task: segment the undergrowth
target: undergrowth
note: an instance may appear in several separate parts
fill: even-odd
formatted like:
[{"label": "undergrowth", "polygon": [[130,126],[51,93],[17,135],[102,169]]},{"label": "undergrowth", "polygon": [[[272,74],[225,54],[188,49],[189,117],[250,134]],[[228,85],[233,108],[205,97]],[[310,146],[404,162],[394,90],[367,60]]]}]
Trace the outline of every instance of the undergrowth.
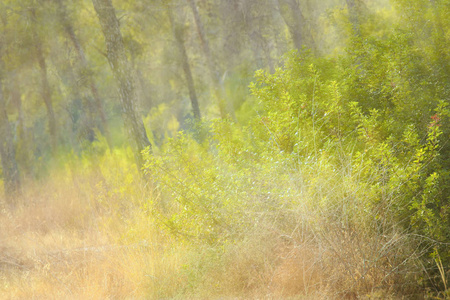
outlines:
[{"label": "undergrowth", "polygon": [[445,102],[437,100],[428,113],[429,121],[422,127],[418,124],[393,125],[400,117],[377,108],[369,109],[350,99],[347,85],[333,68],[343,68],[334,62],[290,54],[286,59],[284,68],[272,74],[258,72],[256,82],[251,87],[253,104],[241,113],[250,117],[243,126],[228,120],[215,120],[201,125],[202,135],[181,132],[150,152],[143,153],[146,162],[142,173],[135,167],[131,149],[108,150],[105,140],[99,139],[90,152],[80,156],[72,154],[60,157],[48,178],[30,184],[13,206],[4,205],[0,216],[2,249],[0,260],[1,293],[8,298],[187,298],[249,298],[366,299],[448,297],[449,252],[448,223],[448,176],[442,159],[449,113]]},{"label": "undergrowth", "polygon": [[364,36],[364,25],[359,36],[352,35],[344,54],[333,57],[317,57],[306,51],[288,53],[276,72],[257,71],[245,103],[237,113],[237,120],[205,120],[182,132],[171,132],[171,137],[154,143],[153,150],[142,153],[145,163],[141,170],[135,166],[131,148],[108,148],[106,141],[100,137],[82,154],[61,154],[40,180],[31,180],[13,205],[2,202],[0,218],[0,294],[6,298],[84,298],[217,299],[222,298],[267,299],[449,299],[450,251],[450,143],[448,93],[450,88],[446,69],[438,65],[447,61],[449,47],[432,48],[415,45],[414,34],[400,23],[379,36]]}]

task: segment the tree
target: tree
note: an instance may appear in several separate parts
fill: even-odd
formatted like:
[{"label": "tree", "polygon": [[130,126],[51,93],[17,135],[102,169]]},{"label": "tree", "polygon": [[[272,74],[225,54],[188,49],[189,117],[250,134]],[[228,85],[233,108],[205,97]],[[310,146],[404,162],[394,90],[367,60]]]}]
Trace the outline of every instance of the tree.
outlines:
[{"label": "tree", "polygon": [[218,101],[219,108],[221,117],[225,119],[229,114],[234,120],[235,118],[234,110],[228,98],[225,98],[224,94],[224,89],[220,82],[220,78],[217,70],[213,60],[207,37],[206,36],[202,20],[201,21],[200,17],[195,0],[188,0],[193,14],[200,42],[202,49],[209,73],[212,82],[214,93]]},{"label": "tree", "polygon": [[201,115],[196,92],[195,88],[188,56],[184,42],[184,30],[183,25],[178,20],[176,14],[175,17],[170,6],[171,5],[167,5],[167,11],[173,34],[178,51],[180,55],[181,64],[184,72],[191,102],[194,117],[197,121],[201,120]]},{"label": "tree", "polygon": [[[20,65],[17,53],[17,47],[15,47],[14,42],[20,39],[17,27],[21,27],[13,19],[18,16],[13,16],[4,9],[4,13],[0,15],[1,19],[0,62],[0,79],[0,83],[5,89],[0,89],[2,121],[2,133],[0,138],[3,142],[2,146],[2,151],[5,157],[6,164],[10,163],[10,166],[2,166],[6,169],[13,170],[12,174],[17,174],[17,178],[13,177],[10,181],[12,187],[20,185],[20,173],[30,175],[32,168],[32,146],[25,123],[25,117],[21,98],[22,92],[22,88],[18,74],[19,66]],[[15,143],[12,143],[14,134],[13,129],[8,118],[8,106],[15,109],[17,114],[16,125],[16,138]]]},{"label": "tree", "polygon": [[44,55],[43,44],[40,36],[36,28],[38,23],[35,7],[31,7],[30,11],[32,20],[35,23],[31,27],[31,31],[34,47],[36,59],[38,63],[40,71],[41,81],[41,92],[42,98],[46,107],[47,113],[49,133],[50,134],[51,146],[53,153],[55,153],[57,148],[57,143],[58,135],[57,124],[53,106],[52,93],[48,77],[47,70],[47,66],[46,59]]},{"label": "tree", "polygon": [[[2,169],[4,181],[4,186],[7,199],[11,199],[20,189],[20,176],[19,171],[16,160],[15,153],[15,147],[14,147],[12,131],[8,118],[6,107],[6,102],[4,98],[1,72],[4,71],[0,69],[0,157],[2,165]],[[0,65],[1,68],[1,62]]]},{"label": "tree", "polygon": [[17,126],[16,133],[17,137],[15,148],[16,156],[16,160],[22,175],[31,175],[33,168],[33,154],[32,131],[28,129],[25,123],[26,118],[23,107],[22,96],[22,88],[16,71],[9,71],[8,76],[5,80],[5,92],[6,98],[10,97],[12,105],[17,113],[17,118],[16,122]]},{"label": "tree", "polygon": [[296,0],[277,0],[280,13],[288,28],[293,40],[295,46],[298,50],[302,50],[303,47],[310,48],[314,53],[315,49],[315,44],[304,15],[301,8]]},{"label": "tree", "polygon": [[142,166],[142,157],[141,152],[146,148],[151,146],[149,141],[142,121],[137,115],[135,108],[135,104],[137,101],[137,96],[135,88],[135,81],[131,67],[126,56],[124,44],[118,20],[113,6],[111,0],[92,0],[93,5],[97,14],[103,33],[106,43],[107,53],[107,57],[118,86],[119,96],[121,102],[122,114],[124,120],[125,128],[133,145],[138,167]]},{"label": "tree", "polygon": [[[250,62],[252,67],[261,68],[268,66],[272,70],[274,69],[272,59],[270,54],[271,50],[271,45],[270,41],[273,29],[278,32],[275,22],[274,14],[275,8],[272,0],[249,0],[245,1],[237,0],[220,0],[218,9],[221,21],[223,40],[224,56],[222,59],[226,61],[227,65],[231,65],[235,64],[240,65],[243,61]],[[248,55],[250,48],[253,53],[253,57],[249,57]]]},{"label": "tree", "polygon": [[89,124],[94,125],[93,116],[97,115],[100,117],[101,125],[103,132],[110,147],[112,146],[112,142],[110,134],[109,127],[101,98],[100,98],[97,86],[93,78],[85,53],[73,27],[72,22],[68,14],[65,0],[58,0],[58,14],[65,33],[68,36],[74,47],[80,63],[84,78],[83,77],[81,82],[89,88],[93,99],[93,103],[90,103],[86,96],[83,96],[84,100],[85,112],[88,116]]}]

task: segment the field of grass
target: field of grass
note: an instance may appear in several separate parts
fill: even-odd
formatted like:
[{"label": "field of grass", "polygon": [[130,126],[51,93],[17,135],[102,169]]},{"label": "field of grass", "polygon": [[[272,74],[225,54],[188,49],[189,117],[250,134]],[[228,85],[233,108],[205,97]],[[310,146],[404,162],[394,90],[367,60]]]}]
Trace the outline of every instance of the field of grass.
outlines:
[{"label": "field of grass", "polygon": [[[320,177],[323,195],[319,197],[307,191],[312,187],[300,182],[303,175],[291,173],[284,179],[274,165],[273,171],[240,188],[256,187],[255,193],[242,194],[238,191],[229,191],[230,195],[240,195],[240,207],[232,206],[235,212],[223,212],[222,219],[233,218],[226,213],[237,215],[236,219],[227,222],[229,228],[207,235],[185,220],[187,231],[176,230],[163,220],[163,213],[154,213],[165,197],[148,178],[143,180],[132,163],[131,155],[126,151],[115,150],[96,159],[71,158],[71,163],[52,170],[47,179],[37,182],[27,182],[26,188],[13,206],[3,203],[0,218],[0,294],[3,299],[265,299],[423,299],[427,294],[417,283],[427,273],[419,258],[428,250],[422,239],[409,235],[387,219],[383,223],[367,217],[357,201],[357,194],[337,200],[342,195],[343,186],[352,184],[348,178],[330,178]],[[167,201],[165,211],[178,212],[179,208]],[[200,217],[192,216],[194,222],[207,222]],[[268,185],[275,195],[264,193]],[[342,184],[331,187],[333,181],[339,180]],[[173,221],[179,223],[185,216],[175,213],[181,219]],[[223,188],[229,188],[222,177]],[[336,199],[329,199],[332,192],[336,195]],[[326,205],[319,200],[328,198]],[[314,166],[316,172],[322,171]]]},{"label": "field of grass", "polygon": [[[58,170],[42,182],[26,184],[28,188],[13,207],[3,206],[0,219],[1,229],[0,273],[1,279],[0,298],[21,299],[59,299],[63,298],[86,299],[167,297],[174,294],[182,280],[177,275],[182,266],[182,256],[186,253],[182,245],[177,245],[157,232],[148,212],[142,211],[138,201],[143,201],[151,195],[140,183],[134,181],[137,174],[121,173],[116,169],[118,178],[109,178],[109,182],[98,172],[78,173],[74,170]],[[134,195],[127,195],[119,199],[120,190],[119,180],[131,181],[135,188]]]}]

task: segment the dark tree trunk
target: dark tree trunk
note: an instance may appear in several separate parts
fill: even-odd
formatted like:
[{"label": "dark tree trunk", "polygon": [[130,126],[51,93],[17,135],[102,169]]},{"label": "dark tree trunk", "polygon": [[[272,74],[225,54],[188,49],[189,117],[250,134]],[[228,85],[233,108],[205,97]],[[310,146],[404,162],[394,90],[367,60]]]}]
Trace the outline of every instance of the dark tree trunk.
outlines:
[{"label": "dark tree trunk", "polygon": [[108,124],[102,101],[99,95],[97,87],[90,71],[86,57],[83,49],[75,32],[66,10],[64,0],[58,0],[59,9],[59,13],[63,26],[64,30],[71,41],[74,47],[81,65],[86,77],[83,81],[88,87],[90,89],[92,96],[94,100],[94,103],[86,103],[89,101],[85,98],[85,106],[89,108],[87,114],[91,114],[90,120],[91,124],[94,124],[93,116],[94,110],[100,118],[101,126],[104,134],[110,148],[112,146],[112,142],[109,129],[109,124]]},{"label": "dark tree trunk", "polygon": [[131,67],[126,56],[123,40],[120,30],[119,22],[116,16],[114,8],[110,0],[92,0],[93,4],[98,16],[106,42],[108,60],[118,85],[119,95],[122,107],[122,113],[126,130],[133,145],[137,161],[139,168],[143,164],[141,152],[146,148],[151,146],[146,133],[144,125],[137,115],[135,108],[135,103],[137,103],[137,95],[135,89],[135,81]]},{"label": "dark tree trunk", "polygon": [[299,51],[304,47],[311,49],[314,53],[316,47],[311,33],[308,28],[306,20],[304,15],[297,1],[295,0],[278,0],[278,5],[280,13],[288,28],[293,40],[295,46]]},{"label": "dark tree trunk", "polygon": [[0,155],[2,166],[2,170],[4,182],[4,186],[7,200],[11,201],[20,189],[20,178],[19,171],[16,160],[14,143],[13,142],[13,137],[11,127],[8,118],[6,110],[6,104],[3,95],[2,79],[0,77]]},{"label": "dark tree trunk", "polygon": [[201,121],[201,115],[194,83],[188,57],[185,46],[184,42],[184,38],[183,25],[179,23],[173,14],[171,8],[167,5],[167,10],[173,33],[176,45],[179,51],[181,62],[182,67],[185,75],[192,107],[193,111],[194,117],[197,121]]},{"label": "dark tree trunk", "polygon": [[221,116],[224,120],[229,115],[234,119],[236,119],[232,105],[229,100],[225,96],[224,87],[220,83],[220,79],[216,68],[214,64],[209,45],[204,29],[203,24],[200,18],[195,0],[188,0],[192,10],[203,53],[204,53],[205,58],[207,66],[212,82],[215,95],[218,101],[219,108]]}]

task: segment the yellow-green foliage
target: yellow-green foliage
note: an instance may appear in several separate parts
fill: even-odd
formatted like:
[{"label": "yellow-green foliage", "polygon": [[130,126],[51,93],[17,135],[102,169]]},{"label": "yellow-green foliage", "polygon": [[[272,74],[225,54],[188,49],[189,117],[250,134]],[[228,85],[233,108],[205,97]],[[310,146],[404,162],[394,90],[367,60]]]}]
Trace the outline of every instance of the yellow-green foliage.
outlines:
[{"label": "yellow-green foliage", "polygon": [[[326,270],[340,275],[316,284],[349,293],[364,295],[376,286],[389,282],[404,285],[396,292],[405,293],[414,291],[413,285],[425,282],[421,276],[406,275],[419,269],[422,261],[433,262],[432,255],[447,263],[450,257],[447,245],[450,240],[446,228],[450,225],[448,211],[449,172],[441,155],[448,155],[444,137],[448,129],[448,110],[446,101],[412,96],[412,88],[400,75],[394,86],[387,83],[392,80],[399,63],[390,56],[395,49],[385,48],[386,52],[373,51],[356,42],[354,49],[357,64],[346,56],[339,60],[316,58],[307,53],[287,55],[283,67],[272,74],[259,70],[250,89],[258,104],[250,108],[255,112],[246,114],[251,118],[244,127],[227,120],[212,122],[205,141],[199,145],[192,136],[181,133],[164,144],[160,154],[146,154],[145,170],[160,196],[152,201],[153,211],[162,229],[190,241],[205,241],[211,245],[241,244],[250,234],[262,236],[275,231],[275,240],[285,237],[293,240],[294,245],[308,242],[308,247],[326,249],[314,275]],[[428,275],[428,281],[443,285],[441,268],[436,263]],[[333,250],[339,258],[338,266],[332,267],[328,260]],[[416,119],[417,112],[408,107],[421,108],[421,119]],[[271,262],[266,268],[276,268],[276,262]],[[384,43],[390,43],[398,37],[394,35]],[[275,272],[261,281],[270,281]],[[405,97],[409,98],[408,106],[404,107]],[[357,275],[347,277],[340,272]],[[431,92],[436,86],[426,88]]]},{"label": "yellow-green foliage", "polygon": [[[384,10],[361,21],[361,31],[348,37],[348,45],[332,57],[315,56],[307,51],[286,53],[281,66],[273,72],[257,71],[248,99],[237,114],[237,120],[202,120],[183,132],[168,105],[161,105],[151,110],[144,122],[154,130],[153,151],[142,152],[145,162],[142,172],[135,166],[131,148],[109,148],[102,137],[78,154],[61,152],[56,164],[48,169],[49,179],[27,189],[16,207],[2,207],[0,218],[2,244],[0,248],[0,294],[10,298],[179,298],[186,299],[247,298],[366,299],[419,298],[449,295],[448,284],[450,265],[450,131],[448,51],[449,19],[448,0],[439,1],[439,11],[433,11],[428,1],[395,0],[396,10]],[[354,28],[343,15],[348,11],[331,11],[337,23],[345,21],[344,32]],[[233,76],[228,82],[227,96],[233,97]]]}]

